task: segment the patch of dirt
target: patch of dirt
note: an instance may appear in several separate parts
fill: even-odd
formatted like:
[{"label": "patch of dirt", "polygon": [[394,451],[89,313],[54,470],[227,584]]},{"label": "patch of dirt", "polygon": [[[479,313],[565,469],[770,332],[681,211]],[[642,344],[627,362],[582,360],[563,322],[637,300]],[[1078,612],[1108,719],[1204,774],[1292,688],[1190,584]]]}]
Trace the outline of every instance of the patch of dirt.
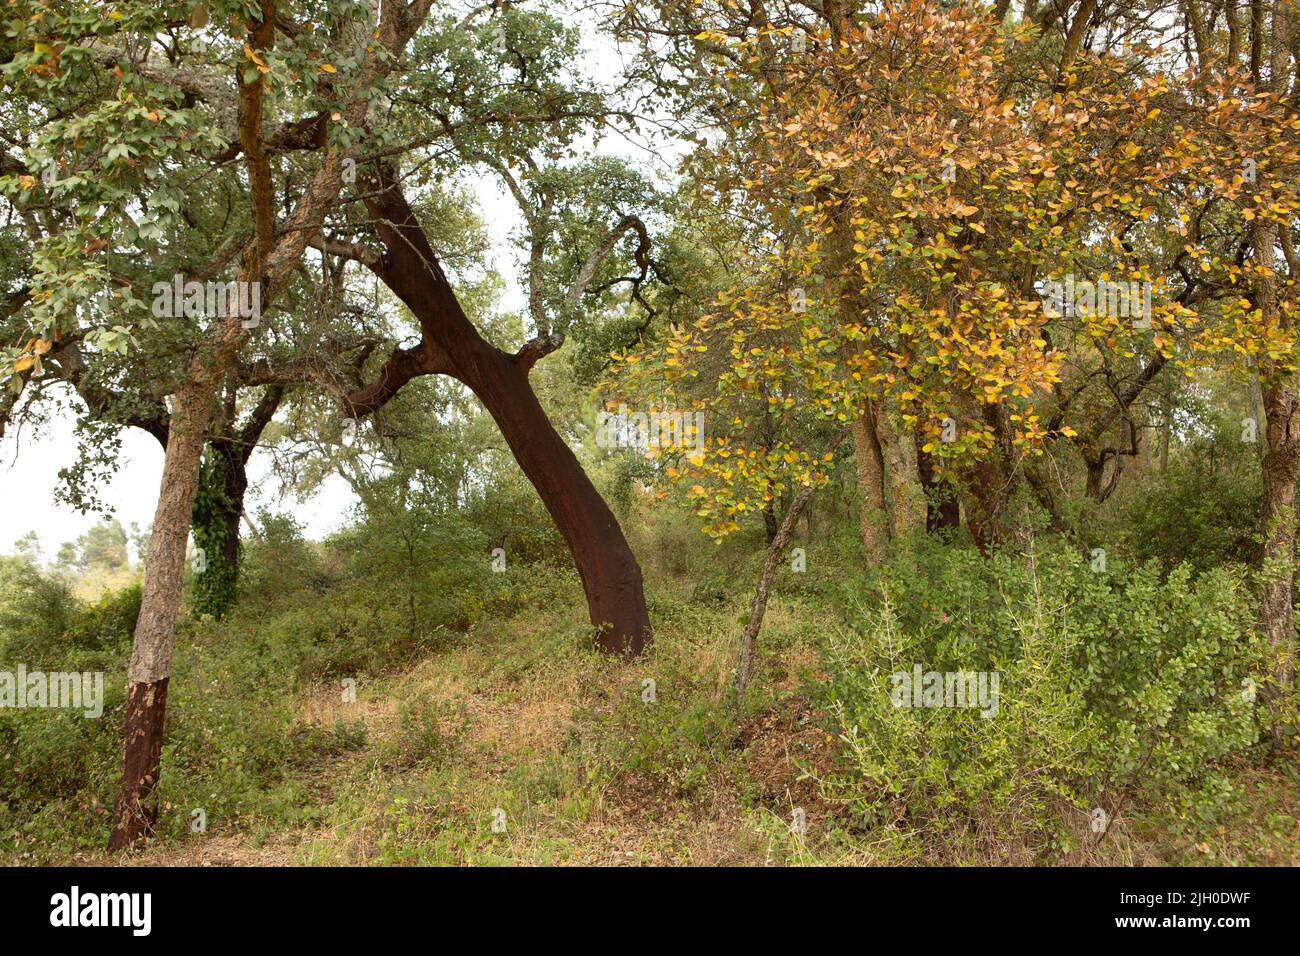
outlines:
[{"label": "patch of dirt", "polygon": [[747,773],[757,792],[760,803],[782,817],[788,817],[795,808],[804,808],[810,829],[825,816],[830,806],[823,798],[817,780],[803,775],[808,771],[816,777],[824,777],[834,768],[838,753],[838,741],[821,726],[820,717],[806,697],[792,697],[779,702],[767,710],[750,718],[742,724],[733,742],[735,748],[746,750],[745,761]]},{"label": "patch of dirt", "polygon": [[632,773],[619,774],[603,798],[603,804],[593,820],[596,839],[583,840],[584,845],[603,846],[604,850],[583,862],[596,865],[663,864],[720,865],[762,865],[770,860],[765,838],[746,823],[742,797],[746,796],[787,822],[796,807],[804,811],[809,835],[823,831],[831,808],[822,797],[816,779],[802,778],[806,768],[821,777],[835,765],[838,744],[820,725],[819,716],[805,697],[791,697],[744,721],[730,743],[743,752],[741,777],[718,767],[688,795],[677,794],[667,782]]},{"label": "patch of dirt", "polygon": [[757,844],[757,836],[745,829],[740,803],[729,782],[720,773],[697,789],[709,799],[678,798],[650,779],[634,774],[620,774],[581,836],[581,846],[594,848],[573,862],[596,866],[667,865],[734,866],[762,863],[764,849]]}]

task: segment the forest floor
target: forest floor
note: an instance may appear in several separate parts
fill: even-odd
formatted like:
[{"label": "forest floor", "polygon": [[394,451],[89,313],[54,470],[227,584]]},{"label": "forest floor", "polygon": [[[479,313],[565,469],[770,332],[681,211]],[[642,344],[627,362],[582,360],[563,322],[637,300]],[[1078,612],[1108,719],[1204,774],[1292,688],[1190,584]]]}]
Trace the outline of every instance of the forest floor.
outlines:
[{"label": "forest floor", "polygon": [[[290,825],[282,812],[263,816],[255,809],[235,820],[211,818],[206,832],[159,840],[141,851],[111,860],[100,852],[80,852],[67,863],[205,866],[411,864],[731,865],[1046,862],[1020,847],[991,844],[974,857],[947,861],[900,849],[896,841],[853,832],[816,780],[835,772],[838,740],[829,715],[816,710],[805,691],[818,674],[819,656],[807,634],[823,624],[777,601],[764,632],[764,701],[744,715],[733,712],[729,691],[735,608],[692,609],[663,622],[651,657],[633,663],[602,659],[579,648],[580,622],[539,609],[487,624],[399,672],[361,679],[352,703],[334,681],[294,694],[294,732],[331,731],[337,744],[289,774],[277,793],[298,809]],[[1241,811],[1209,840],[1186,839],[1131,813],[1120,813],[1100,847],[1089,834],[1086,817],[1073,812],[1062,818],[1077,843],[1047,863],[1128,865],[1295,865],[1300,862],[1300,787],[1294,774],[1243,768],[1236,778],[1246,796]],[[806,822],[806,834],[791,829],[796,808]]]}]

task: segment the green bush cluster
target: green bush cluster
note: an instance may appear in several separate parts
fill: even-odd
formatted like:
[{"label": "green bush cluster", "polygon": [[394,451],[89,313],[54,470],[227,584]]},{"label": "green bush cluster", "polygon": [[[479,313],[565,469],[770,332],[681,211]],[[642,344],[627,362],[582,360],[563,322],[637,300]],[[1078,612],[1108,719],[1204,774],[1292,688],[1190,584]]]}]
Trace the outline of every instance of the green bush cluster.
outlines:
[{"label": "green bush cluster", "polygon": [[70,834],[89,832],[102,817],[114,783],[114,772],[120,762],[120,731],[125,682],[123,670],[141,600],[138,583],[88,603],[78,599],[61,579],[46,574],[23,558],[0,558],[0,671],[14,673],[21,663],[28,671],[104,673],[104,713],[97,719],[88,719],[79,711],[44,709],[0,709],[0,854],[24,857],[67,842]]},{"label": "green bush cluster", "polygon": [[[1242,572],[1224,567],[1200,574],[1185,564],[1164,575],[1160,566],[1112,559],[1103,572],[1092,558],[1064,548],[988,559],[959,548],[925,547],[894,561],[845,598],[846,626],[827,642],[828,702],[837,717],[846,762],[842,771],[826,781],[828,793],[848,805],[859,824],[909,836],[974,833],[991,846],[1004,842],[1058,849],[1069,843],[1069,817],[1083,821],[1098,806],[1109,815],[1133,800],[1192,831],[1211,826],[1232,806],[1233,794],[1221,770],[1224,759],[1247,751],[1260,735],[1260,708],[1251,691],[1266,666],[1252,620],[1252,599]],[[890,675],[918,665],[926,672],[998,672],[1001,681],[998,713],[990,719],[971,707],[895,708]]]},{"label": "green bush cluster", "polygon": [[1167,470],[1142,487],[1140,494],[1135,494],[1125,510],[1119,530],[1126,548],[1141,560],[1158,559],[1170,564],[1187,563],[1202,571],[1227,564],[1255,564],[1260,558],[1259,516],[1261,508],[1261,490],[1258,462],[1241,454],[1212,468],[1201,458],[1172,463]]}]

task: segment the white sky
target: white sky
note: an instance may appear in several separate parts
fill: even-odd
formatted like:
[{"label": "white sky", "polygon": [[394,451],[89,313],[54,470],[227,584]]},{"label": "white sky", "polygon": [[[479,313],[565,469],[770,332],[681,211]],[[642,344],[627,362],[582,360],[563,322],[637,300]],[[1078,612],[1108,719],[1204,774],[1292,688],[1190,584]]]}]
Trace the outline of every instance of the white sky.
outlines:
[{"label": "white sky", "polygon": [[[4,502],[8,519],[0,536],[0,553],[13,554],[15,541],[32,530],[38,534],[46,562],[53,559],[61,543],[75,539],[100,519],[98,514],[81,514],[53,499],[60,469],[74,464],[78,452],[74,435],[75,412],[66,403],[60,414],[52,415],[47,430],[36,436],[24,429],[18,437],[12,429],[0,442],[0,502]],[[114,516],[128,529],[133,521],[144,528],[152,521],[161,479],[164,453],[155,438],[135,428],[122,430],[121,465],[111,480],[99,490],[99,497],[113,508]],[[355,498],[344,481],[336,476],[329,479],[314,497],[302,503],[280,495],[265,453],[257,450],[250,461],[246,512],[252,516],[263,505],[279,510],[291,510],[311,538],[318,539],[346,524]],[[519,274],[517,249],[510,243],[510,235],[522,221],[513,200],[495,178],[474,185],[491,241],[496,267],[507,280],[502,307],[507,310],[523,309],[525,301]],[[593,26],[584,20],[583,31],[589,51],[584,75],[612,79],[620,70],[618,53],[607,37],[597,35]],[[644,161],[648,153],[613,135],[602,142],[597,151]]]}]

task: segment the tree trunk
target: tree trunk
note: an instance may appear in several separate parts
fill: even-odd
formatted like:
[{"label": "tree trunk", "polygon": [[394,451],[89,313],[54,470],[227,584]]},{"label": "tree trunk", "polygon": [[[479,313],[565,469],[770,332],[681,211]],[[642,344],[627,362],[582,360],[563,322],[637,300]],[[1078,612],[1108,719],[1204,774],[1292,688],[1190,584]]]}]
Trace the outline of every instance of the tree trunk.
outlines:
[{"label": "tree trunk", "polygon": [[[1263,498],[1261,519],[1264,538],[1263,556],[1265,579],[1261,597],[1260,627],[1274,655],[1274,672],[1265,696],[1273,711],[1291,688],[1294,671],[1292,657],[1295,631],[1292,601],[1294,577],[1296,534],[1296,488],[1300,470],[1300,420],[1295,393],[1281,382],[1268,385],[1264,391],[1267,444],[1262,470]],[[1275,742],[1283,744],[1281,722],[1275,713],[1273,728]]]},{"label": "tree trunk", "polygon": [[871,402],[864,403],[863,414],[853,426],[858,490],[859,494],[860,535],[869,566],[879,564],[885,557],[888,539],[888,523],[885,487],[884,461],[875,426],[875,418]]},{"label": "tree trunk", "polygon": [[347,397],[348,410],[354,417],[375,410],[414,375],[437,373],[452,375],[470,388],[494,419],[521,469],[531,482],[567,544],[582,581],[597,648],[632,656],[644,650],[652,636],[640,569],[616,519],[546,415],[529,383],[528,373],[537,356],[526,349],[509,356],[486,341],[465,314],[411,208],[394,180],[385,180],[366,200],[386,252],[369,266],[418,318],[423,335],[420,347],[396,353],[373,386]]},{"label": "tree trunk", "polygon": [[[157,821],[156,788],[159,782],[167,690],[184,579],[184,562],[202,455],[220,380],[248,334],[238,319],[214,325],[204,354],[190,363],[188,379],[174,394],[160,492],[150,540],[128,678],[122,779],[117,790],[109,848],[117,851],[152,831]],[[239,81],[239,132],[247,161],[257,242],[246,257],[237,281],[260,283],[263,311],[284,290],[312,235],[318,231],[327,210],[335,205],[341,188],[346,154],[337,146],[326,146],[321,163],[295,205],[278,240],[268,215],[272,185],[264,145],[260,141],[263,83]],[[372,79],[384,77],[428,12],[416,4],[405,16],[387,19],[373,35],[381,43],[367,48],[361,77],[340,109],[340,118],[355,127],[360,126],[371,104],[365,93]],[[260,14],[249,21],[253,48],[269,48],[274,42],[275,0],[262,0]]]},{"label": "tree trunk", "polygon": [[123,773],[116,796],[109,850],[119,850],[152,832],[157,820],[156,788],[160,777],[160,761],[168,682],[182,593],[189,523],[198,485],[199,465],[212,409],[213,395],[202,378],[195,378],[175,393],[158,503],[145,564],[141,607],[134,634],[133,650],[128,673],[128,691],[124,735]]},{"label": "tree trunk", "polygon": [[1032,492],[1049,517],[1049,526],[1057,533],[1068,537],[1072,534],[1070,526],[1061,510],[1048,478],[1044,474],[1038,463],[1028,461],[1025,466],[1025,477]]},{"label": "tree trunk", "polygon": [[1226,68],[1231,69],[1239,65],[1241,45],[1241,35],[1237,10],[1239,0],[1225,0],[1224,8],[1225,12],[1225,23],[1229,38],[1228,44]]},{"label": "tree trunk", "polygon": [[225,491],[226,506],[222,509],[221,517],[224,523],[225,531],[222,555],[223,562],[231,569],[232,601],[234,596],[234,590],[237,586],[241,559],[240,523],[243,512],[248,482],[246,462],[241,460],[228,476]]},{"label": "tree trunk", "polygon": [[[1283,722],[1278,711],[1281,701],[1289,694],[1293,679],[1294,626],[1293,597],[1296,533],[1296,488],[1300,470],[1300,406],[1291,374],[1275,372],[1267,362],[1261,371],[1265,378],[1262,386],[1266,445],[1262,466],[1262,515],[1264,585],[1261,596],[1260,628],[1274,656],[1273,675],[1264,695],[1273,714],[1272,729],[1275,744],[1284,746]],[[1271,325],[1279,320],[1275,273],[1276,225],[1255,224],[1254,243],[1258,263],[1265,271],[1258,284],[1258,301],[1264,320]]]},{"label": "tree trunk", "polygon": [[[799,518],[816,490],[814,486],[804,486],[794,497],[775,538],[769,547],[751,607],[750,615],[743,632],[734,688],[738,697],[743,694],[752,675],[756,653],[757,637],[762,625],[772,583],[782,555],[792,536]],[[843,430],[828,444],[827,453],[833,453],[848,432]]]},{"label": "tree trunk", "polygon": [[883,459],[889,512],[891,536],[897,540],[906,540],[912,535],[921,531],[925,525],[925,497],[919,479],[915,444],[911,435],[900,431],[896,426],[883,402],[872,402],[875,428]]},{"label": "tree trunk", "polygon": [[[1172,412],[1170,403],[1166,403],[1163,412],[1160,430],[1160,449],[1158,470],[1160,474],[1164,474],[1168,467],[1170,444],[1172,429]],[[1251,388],[1253,397],[1255,386],[1252,381]]]},{"label": "tree trunk", "polygon": [[193,511],[192,524],[196,547],[203,551],[204,564],[194,579],[193,609],[196,614],[209,614],[220,620],[234,603],[237,589],[241,547],[239,531],[247,485],[246,468],[241,456],[233,453],[228,443],[214,441],[209,447],[207,460],[200,473],[199,489]]},{"label": "tree trunk", "polygon": [[769,547],[775,539],[778,531],[778,524],[775,507],[775,497],[772,501],[768,501],[763,508],[763,514],[765,533],[765,542]]},{"label": "tree trunk", "polygon": [[1090,20],[1096,9],[1098,0],[1082,0],[1075,12],[1065,39],[1065,43],[1061,57],[1056,88],[1058,92],[1066,86],[1066,75],[1081,47]]},{"label": "tree trunk", "polygon": [[744,693],[752,675],[756,653],[757,636],[760,631],[776,570],[800,516],[814,490],[811,486],[803,488],[796,494],[775,538],[769,547],[751,607],[749,618],[743,631],[735,681],[735,690],[738,696]]},{"label": "tree trunk", "polygon": [[967,494],[966,521],[973,540],[983,555],[989,555],[1006,537],[1003,514],[1014,489],[1014,474],[1010,466],[1012,447],[1007,428],[1006,410],[996,405],[983,405],[980,414],[995,436],[995,442],[984,457],[964,469],[964,483]]},{"label": "tree trunk", "polygon": [[1085,495],[1091,500],[1100,502],[1102,498],[1102,489],[1105,470],[1106,457],[1097,452],[1091,454],[1085,453],[1086,478],[1085,487]]},{"label": "tree trunk", "polygon": [[128,682],[124,736],[124,754],[122,774],[116,796],[112,829],[108,849],[113,852],[124,849],[139,839],[152,835],[157,824],[158,808],[155,793],[161,772],[161,758],[169,677],[153,681],[138,681],[131,677]]},{"label": "tree trunk", "polygon": [[233,404],[227,420],[216,430],[219,436],[210,441],[208,459],[200,475],[200,487],[193,514],[193,526],[196,545],[204,550],[206,569],[195,578],[194,611],[222,618],[236,600],[241,556],[240,524],[248,485],[247,466],[255,447],[283,401],[287,391],[287,385],[277,383],[268,386],[241,429],[233,431]]},{"label": "tree trunk", "polygon": [[1004,538],[1002,515],[1006,493],[1004,472],[994,450],[984,459],[975,463],[966,469],[966,486],[968,490],[967,523],[972,539],[982,554],[988,556]]},{"label": "tree trunk", "polygon": [[936,477],[932,455],[917,447],[918,474],[926,497],[926,529],[928,533],[934,533],[944,529],[952,529],[960,527],[960,504],[950,484]]},{"label": "tree trunk", "polygon": [[596,629],[595,644],[604,651],[633,655],[641,653],[650,639],[651,630],[644,595],[641,571],[616,519],[540,405],[523,370],[514,359],[478,338],[479,347],[462,380],[471,388],[495,420],[521,469],[530,480],[567,544],[582,581],[591,622]]}]

